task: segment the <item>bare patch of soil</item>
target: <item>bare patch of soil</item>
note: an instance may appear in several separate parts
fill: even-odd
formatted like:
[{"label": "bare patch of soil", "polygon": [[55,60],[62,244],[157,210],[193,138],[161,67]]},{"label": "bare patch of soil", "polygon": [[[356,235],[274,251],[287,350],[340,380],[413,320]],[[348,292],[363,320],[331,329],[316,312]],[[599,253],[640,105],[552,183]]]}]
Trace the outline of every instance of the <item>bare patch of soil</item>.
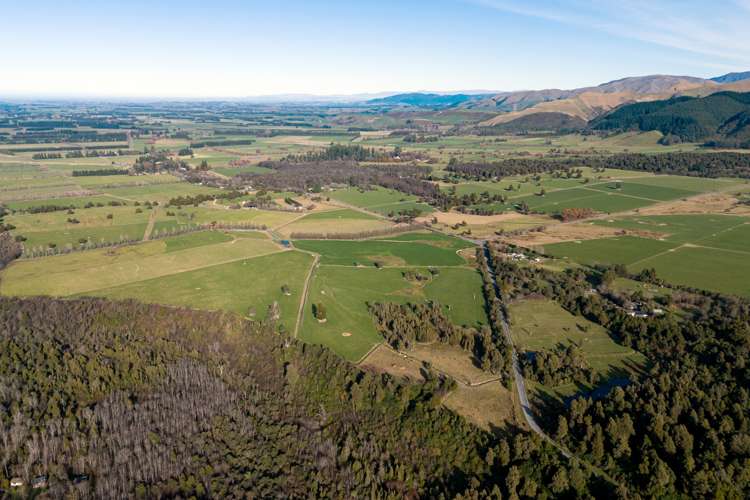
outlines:
[{"label": "bare patch of soil", "polygon": [[403,356],[385,345],[380,345],[370,354],[360,366],[363,369],[381,373],[385,373],[415,381],[422,381],[424,380],[421,374],[422,363],[414,359]]},{"label": "bare patch of soil", "polygon": [[504,241],[525,247],[534,246],[539,246],[564,242],[569,241],[577,241],[606,238],[610,237],[621,236],[627,234],[656,239],[663,237],[663,234],[646,231],[640,231],[626,230],[596,225],[585,222],[579,223],[560,223],[553,225],[547,226],[541,231],[531,231],[523,234],[501,239]]},{"label": "bare patch of soil", "polygon": [[442,401],[445,406],[466,418],[482,429],[492,432],[503,428],[514,420],[514,407],[512,393],[499,382],[495,381],[484,385],[473,387],[459,386]]},{"label": "bare patch of soil", "polygon": [[719,193],[709,193],[682,200],[677,200],[665,203],[654,205],[640,209],[638,214],[645,215],[699,214],[718,213],[744,215],[750,214],[750,206],[737,203],[738,199],[730,193],[721,192]]}]

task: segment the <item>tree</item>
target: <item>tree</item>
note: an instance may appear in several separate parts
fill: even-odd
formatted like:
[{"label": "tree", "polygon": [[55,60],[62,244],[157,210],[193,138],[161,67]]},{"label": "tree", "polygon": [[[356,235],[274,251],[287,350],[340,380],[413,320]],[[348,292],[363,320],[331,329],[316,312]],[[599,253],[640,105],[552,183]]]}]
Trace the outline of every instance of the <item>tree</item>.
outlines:
[{"label": "tree", "polygon": [[606,287],[610,287],[617,277],[617,275],[614,270],[608,269],[601,275],[601,284]]},{"label": "tree", "polygon": [[313,304],[313,315],[319,322],[323,322],[327,320],[327,313],[325,305],[322,303]]}]

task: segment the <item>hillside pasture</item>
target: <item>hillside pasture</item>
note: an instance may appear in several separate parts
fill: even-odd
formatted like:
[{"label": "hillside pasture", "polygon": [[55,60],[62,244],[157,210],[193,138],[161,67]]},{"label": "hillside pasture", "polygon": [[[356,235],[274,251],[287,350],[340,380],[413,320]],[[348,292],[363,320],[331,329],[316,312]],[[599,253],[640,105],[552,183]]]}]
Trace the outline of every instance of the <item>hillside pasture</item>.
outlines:
[{"label": "hillside pasture", "polygon": [[[375,302],[420,303],[430,300],[439,301],[452,321],[461,324],[475,325],[487,323],[481,287],[481,277],[472,269],[456,269],[454,273],[447,273],[445,268],[426,285],[405,280],[403,272],[410,269],[384,269],[345,267],[321,265],[314,274],[308,298],[300,337],[307,342],[323,344],[349,360],[357,360],[383,340],[377,331],[366,304]],[[312,304],[323,303],[327,310],[327,320],[322,324],[312,316]]]},{"label": "hillside pasture", "polygon": [[[186,245],[185,249],[168,252],[168,240],[152,241],[137,245],[106,249],[101,249],[42,258],[16,261],[3,271],[0,283],[0,293],[7,295],[43,295],[64,296],[93,293],[98,290],[194,270],[213,265],[235,261],[277,252],[282,250],[271,241],[251,238],[233,238],[233,240],[210,245]],[[199,232],[175,237],[183,239],[203,239]]]},{"label": "hillside pasture", "polygon": [[[604,328],[581,317],[571,315],[555,302],[544,299],[533,299],[516,302],[510,305],[509,310],[512,336],[517,346],[522,350],[528,351],[551,350],[559,345],[567,346],[573,344],[579,346],[586,360],[595,372],[605,379],[611,379],[629,377],[644,369],[646,361],[645,357],[639,353],[614,342]],[[585,385],[568,384],[544,388],[559,397],[566,397],[579,392],[588,392],[596,388]]]},{"label": "hillside pasture", "polygon": [[[247,317],[254,310],[253,319],[263,319],[269,307],[275,300],[279,305],[281,315],[280,324],[288,331],[293,331],[305,279],[313,257],[301,252],[281,252],[273,254],[216,265],[105,289],[97,290],[94,295],[117,299],[133,298],[141,301],[212,310],[227,310]],[[282,292],[283,285],[289,286],[289,296]],[[201,235],[221,235],[216,232],[206,232]]]},{"label": "hillside pasture", "polygon": [[465,264],[465,260],[457,254],[455,250],[443,247],[432,242],[394,241],[377,240],[355,241],[347,241],[337,240],[333,241],[317,240],[297,240],[293,243],[298,248],[321,255],[321,264],[330,265],[351,266],[366,265],[373,266],[377,261],[387,267],[400,266],[459,266]]},{"label": "hillside pasture", "polygon": [[393,227],[393,223],[359,211],[348,209],[317,212],[299,216],[291,223],[278,231],[285,236],[291,236],[295,234],[303,234],[342,235],[354,233],[361,233],[386,229]]}]

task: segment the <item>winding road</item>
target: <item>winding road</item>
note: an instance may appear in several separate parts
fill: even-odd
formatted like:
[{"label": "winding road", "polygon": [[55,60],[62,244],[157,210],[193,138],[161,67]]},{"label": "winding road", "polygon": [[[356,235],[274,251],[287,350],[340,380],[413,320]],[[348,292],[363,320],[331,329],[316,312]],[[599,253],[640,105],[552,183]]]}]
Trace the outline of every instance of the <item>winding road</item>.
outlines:
[{"label": "winding road", "polygon": [[[521,369],[518,354],[513,341],[507,319],[504,315],[501,322],[503,333],[512,349],[512,361],[515,383],[521,405],[522,412],[528,425],[532,430],[561,451],[564,456],[569,459],[573,456],[546,434],[536,420],[532,412],[525,383]],[[498,298],[502,298],[500,289],[497,283],[494,267],[491,264],[492,258],[488,243],[484,242],[483,249],[485,256],[486,268],[492,281],[495,292]]]}]

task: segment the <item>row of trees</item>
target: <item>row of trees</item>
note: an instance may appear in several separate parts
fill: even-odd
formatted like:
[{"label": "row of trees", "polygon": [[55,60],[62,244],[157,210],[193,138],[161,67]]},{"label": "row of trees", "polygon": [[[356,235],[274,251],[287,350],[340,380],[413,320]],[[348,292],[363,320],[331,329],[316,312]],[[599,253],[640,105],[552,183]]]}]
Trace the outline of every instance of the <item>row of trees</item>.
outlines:
[{"label": "row of trees", "polygon": [[655,173],[704,177],[731,177],[750,178],[750,155],[731,152],[710,153],[700,152],[677,152],[673,153],[649,154],[628,153],[596,156],[592,155],[582,156],[505,159],[497,162],[463,164],[457,161],[448,165],[447,170],[460,176],[476,179],[488,179],[556,171],[572,171],[579,167],[588,167],[596,169],[610,168],[651,172]]},{"label": "row of trees", "polygon": [[189,148],[190,149],[198,149],[206,147],[233,146],[238,146],[251,145],[256,141],[253,139],[213,139],[211,140],[207,140],[196,142],[191,142]]},{"label": "row of trees", "polygon": [[87,170],[76,170],[72,171],[72,177],[91,176],[101,176],[124,175],[128,175],[130,170],[126,169],[111,168],[109,169]]}]

